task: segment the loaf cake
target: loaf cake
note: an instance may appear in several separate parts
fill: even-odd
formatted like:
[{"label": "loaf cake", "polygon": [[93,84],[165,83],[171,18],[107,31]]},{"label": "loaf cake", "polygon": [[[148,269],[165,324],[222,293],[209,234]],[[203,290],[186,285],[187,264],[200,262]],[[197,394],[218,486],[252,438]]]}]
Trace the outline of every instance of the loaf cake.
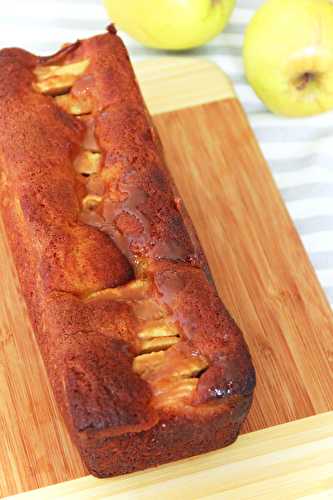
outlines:
[{"label": "loaf cake", "polygon": [[233,442],[250,408],[255,381],[255,372],[243,336],[218,297],[209,269],[193,227],[164,163],[161,143],[141,95],[125,48],[112,25],[106,33],[65,46],[52,57],[39,57],[18,48],[5,49],[0,52],[0,196],[1,211],[20,281],[22,291],[53,390],[69,430],[90,472],[100,477],[127,473],[223,447]]}]

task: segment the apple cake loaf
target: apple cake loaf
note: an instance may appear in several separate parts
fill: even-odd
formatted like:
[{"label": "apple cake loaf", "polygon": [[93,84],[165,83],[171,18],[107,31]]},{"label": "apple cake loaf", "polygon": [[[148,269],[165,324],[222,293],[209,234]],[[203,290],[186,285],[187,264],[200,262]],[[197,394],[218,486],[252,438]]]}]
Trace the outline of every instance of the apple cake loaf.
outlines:
[{"label": "apple cake loaf", "polygon": [[112,25],[105,34],[67,45],[52,57],[38,57],[20,49],[5,49],[0,52],[0,169],[1,212],[16,265],[22,290],[54,393],[70,432],[90,472],[99,477],[121,474],[223,447],[234,441],[251,404],[256,375],[243,336],[219,299],[194,229],[164,164],[161,144],[145,106],[124,46]]}]

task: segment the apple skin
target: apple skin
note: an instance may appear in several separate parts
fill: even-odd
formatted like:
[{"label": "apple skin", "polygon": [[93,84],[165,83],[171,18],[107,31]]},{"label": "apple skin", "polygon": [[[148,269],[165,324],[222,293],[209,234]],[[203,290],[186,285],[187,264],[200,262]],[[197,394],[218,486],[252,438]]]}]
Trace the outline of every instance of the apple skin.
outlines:
[{"label": "apple skin", "polygon": [[197,47],[209,41],[223,30],[231,14],[235,4],[235,0],[103,0],[105,7],[110,18],[118,27],[143,44],[149,47],[170,50],[183,50]]},{"label": "apple skin", "polygon": [[258,96],[270,110],[278,114],[292,117],[314,115],[333,108],[333,0],[268,0],[257,12],[252,19],[246,30],[243,53],[246,75],[249,82]]}]

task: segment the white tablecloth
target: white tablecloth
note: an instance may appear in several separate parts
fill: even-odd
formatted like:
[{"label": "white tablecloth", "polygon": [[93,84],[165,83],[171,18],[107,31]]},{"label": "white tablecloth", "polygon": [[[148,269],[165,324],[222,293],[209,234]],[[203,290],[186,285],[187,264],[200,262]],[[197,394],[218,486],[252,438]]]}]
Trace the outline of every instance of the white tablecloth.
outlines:
[{"label": "white tablecloth", "polygon": [[[209,44],[199,49],[190,51],[189,55],[206,57],[220,65],[231,77],[273,173],[274,177],[315,268],[318,276],[333,308],[333,112],[307,119],[286,119],[275,116],[268,112],[245,81],[241,53],[245,26],[262,0],[238,0],[236,9],[226,30]],[[86,37],[102,31],[108,22],[101,0],[0,0],[0,47],[20,46],[42,55],[56,51],[63,42]],[[146,49],[125,35],[124,40],[133,59],[160,56],[161,52]]]}]

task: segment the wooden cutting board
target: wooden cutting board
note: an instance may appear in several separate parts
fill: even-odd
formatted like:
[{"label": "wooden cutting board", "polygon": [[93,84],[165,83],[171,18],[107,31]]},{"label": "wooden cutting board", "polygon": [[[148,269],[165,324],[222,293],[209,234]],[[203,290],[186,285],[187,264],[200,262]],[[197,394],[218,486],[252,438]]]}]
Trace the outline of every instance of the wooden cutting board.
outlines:
[{"label": "wooden cutting board", "polygon": [[[264,160],[238,100],[231,95],[229,83],[217,67],[205,61],[178,57],[142,62],[135,67],[147,102],[164,144],[167,162],[194,222],[206,253],[221,297],[242,329],[250,348],[257,371],[258,383],[251,413],[242,431],[246,433],[333,410],[333,315]],[[0,233],[0,275],[2,295],[0,305],[0,495],[4,496],[76,478],[87,474],[78,454],[71,442],[55,404],[22,299],[1,222]],[[259,433],[250,434],[252,457],[267,435]],[[166,481],[182,462],[157,469]],[[196,460],[204,460],[208,472],[214,465],[209,458],[194,458],[186,462],[199,474]],[[142,492],[150,473],[138,473],[134,482]],[[289,437],[298,434],[297,421],[287,432]],[[123,497],[129,498],[134,484],[129,481]],[[217,452],[219,457],[229,457],[231,448]],[[325,416],[325,429],[327,419],[333,423],[332,412]],[[246,485],[239,472],[239,485]],[[77,498],[82,498],[78,481]],[[256,467],[265,466],[263,457]],[[180,490],[182,477],[179,472],[178,482]],[[277,439],[273,438],[271,446],[276,446]],[[193,488],[197,488],[194,473]],[[278,486],[273,482],[271,492]]]},{"label": "wooden cutting board", "polygon": [[10,497],[14,500],[89,500],[93,499],[134,500],[192,500],[203,499],[230,500],[261,500],[322,499],[333,500],[333,446],[332,425],[333,411],[240,436],[236,443],[231,447],[145,471],[110,479],[102,480],[89,476]]}]

